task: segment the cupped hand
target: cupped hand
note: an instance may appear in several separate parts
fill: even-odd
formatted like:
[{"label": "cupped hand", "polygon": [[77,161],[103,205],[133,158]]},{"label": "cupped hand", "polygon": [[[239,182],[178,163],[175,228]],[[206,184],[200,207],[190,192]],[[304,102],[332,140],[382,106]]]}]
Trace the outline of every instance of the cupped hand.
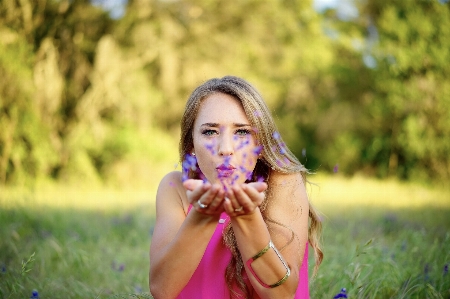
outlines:
[{"label": "cupped hand", "polygon": [[194,207],[196,211],[202,214],[208,215],[212,215],[221,214],[224,210],[223,203],[225,199],[225,192],[223,188],[220,184],[211,184],[207,182],[205,183],[201,180],[189,179],[182,183],[187,191],[187,195],[189,203]]},{"label": "cupped hand", "polygon": [[231,217],[253,214],[263,201],[265,196],[265,191],[267,188],[267,184],[263,182],[253,182],[255,183],[241,184],[235,184],[231,186],[226,186],[226,198],[223,205],[226,213]]}]

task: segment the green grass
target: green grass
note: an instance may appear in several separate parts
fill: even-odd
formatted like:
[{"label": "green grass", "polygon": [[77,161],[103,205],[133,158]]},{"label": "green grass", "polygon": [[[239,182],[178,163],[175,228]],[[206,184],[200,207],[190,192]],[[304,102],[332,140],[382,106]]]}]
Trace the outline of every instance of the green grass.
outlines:
[{"label": "green grass", "polygon": [[[0,298],[30,298],[33,289],[39,291],[40,298],[150,298],[148,291],[148,252],[152,227],[154,220],[154,206],[155,184],[146,189],[115,190],[110,188],[88,188],[64,186],[39,187],[32,190],[13,188],[0,189]],[[319,186],[311,186],[309,190],[313,203],[323,214],[324,234],[323,238],[325,258],[317,277],[311,280],[311,298],[331,298],[345,287],[350,298],[450,298],[450,273],[444,276],[444,266],[450,264],[450,190],[389,181],[379,181],[360,178],[348,179],[337,176],[328,177],[314,176],[310,179]],[[310,267],[312,271],[313,261],[310,257]]]},{"label": "green grass", "polygon": [[[313,202],[324,215],[323,220],[324,228],[323,243],[325,258],[318,275],[311,283],[311,298],[332,298],[343,288],[347,288],[348,298],[450,298],[450,274],[444,274],[444,266],[450,264],[450,191],[440,188],[425,187],[413,184],[403,184],[393,181],[379,181],[360,178],[345,179],[338,176],[329,178],[318,177],[310,179],[320,186],[312,186],[310,192]],[[314,262],[310,258],[310,265]]]}]

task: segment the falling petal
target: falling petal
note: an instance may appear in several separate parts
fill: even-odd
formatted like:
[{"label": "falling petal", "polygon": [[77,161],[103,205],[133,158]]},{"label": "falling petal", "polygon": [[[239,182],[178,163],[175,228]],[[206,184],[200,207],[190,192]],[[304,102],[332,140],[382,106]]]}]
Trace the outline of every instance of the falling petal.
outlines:
[{"label": "falling petal", "polygon": [[333,172],[336,173],[338,172],[339,165],[337,163],[333,168]]},{"label": "falling petal", "polygon": [[263,147],[261,146],[257,146],[253,149],[253,153],[256,155],[259,155],[262,151]]},{"label": "falling petal", "polygon": [[280,135],[276,130],[272,135],[274,139],[278,140],[280,137]]}]

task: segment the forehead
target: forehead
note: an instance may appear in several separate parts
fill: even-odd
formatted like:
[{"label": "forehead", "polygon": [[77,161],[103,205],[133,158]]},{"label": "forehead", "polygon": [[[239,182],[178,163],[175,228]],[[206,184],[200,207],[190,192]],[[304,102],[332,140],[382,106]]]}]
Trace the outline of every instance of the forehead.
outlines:
[{"label": "forehead", "polygon": [[201,125],[205,123],[233,124],[231,123],[249,124],[249,121],[241,104],[239,100],[232,96],[227,94],[221,93],[215,93],[210,95],[202,101],[196,118],[195,125]]}]

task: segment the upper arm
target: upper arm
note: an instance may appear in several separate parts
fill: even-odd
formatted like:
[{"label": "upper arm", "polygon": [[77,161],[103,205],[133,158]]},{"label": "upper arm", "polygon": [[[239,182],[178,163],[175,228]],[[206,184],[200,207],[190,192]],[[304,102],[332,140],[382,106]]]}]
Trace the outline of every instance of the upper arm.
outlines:
[{"label": "upper arm", "polygon": [[161,250],[163,248],[174,238],[186,217],[186,212],[184,192],[184,188],[181,183],[181,174],[178,172],[171,172],[162,179],[159,185],[156,197],[156,220],[151,241],[150,254],[150,259],[155,258]]},{"label": "upper arm", "polygon": [[267,223],[272,240],[294,272],[297,273],[303,261],[304,253],[308,238],[308,226],[309,204],[305,186],[301,174],[285,174],[277,173],[271,176],[270,187],[267,194],[268,198],[268,218]]}]

